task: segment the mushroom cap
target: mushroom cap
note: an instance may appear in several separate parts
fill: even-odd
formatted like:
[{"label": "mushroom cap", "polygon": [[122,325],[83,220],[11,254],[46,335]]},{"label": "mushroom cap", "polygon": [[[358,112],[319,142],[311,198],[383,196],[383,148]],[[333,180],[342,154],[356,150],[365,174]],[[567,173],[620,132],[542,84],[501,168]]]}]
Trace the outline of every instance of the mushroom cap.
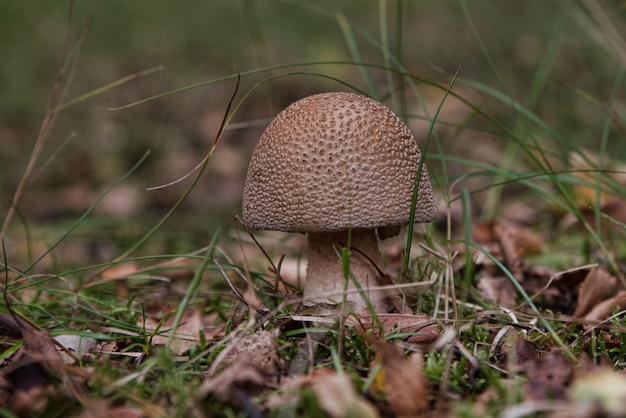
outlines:
[{"label": "mushroom cap", "polygon": [[[243,197],[243,221],[250,229],[258,229],[310,233],[338,231],[350,228],[367,229],[408,223],[414,187],[421,155],[414,138],[406,125],[387,107],[372,99],[353,93],[333,92],[309,96],[292,104],[279,113],[263,133],[254,151],[248,168]],[[415,217],[415,222],[429,222],[434,218],[435,208],[428,174],[425,163],[422,167]]]}]

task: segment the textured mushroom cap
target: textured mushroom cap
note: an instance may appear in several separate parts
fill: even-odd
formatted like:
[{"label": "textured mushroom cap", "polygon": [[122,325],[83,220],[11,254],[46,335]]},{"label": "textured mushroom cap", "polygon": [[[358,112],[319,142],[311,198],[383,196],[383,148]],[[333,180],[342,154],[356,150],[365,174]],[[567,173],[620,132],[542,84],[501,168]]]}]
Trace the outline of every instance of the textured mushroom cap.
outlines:
[{"label": "textured mushroom cap", "polygon": [[[409,129],[391,110],[378,102],[357,94],[336,92],[313,95],[295,102],[278,114],[262,135],[252,156],[248,169],[243,198],[243,219],[248,228],[294,232],[319,232],[344,230],[350,228],[374,228],[408,223],[412,198],[421,153]],[[430,222],[436,213],[426,165],[422,166],[415,218],[415,222]]]}]

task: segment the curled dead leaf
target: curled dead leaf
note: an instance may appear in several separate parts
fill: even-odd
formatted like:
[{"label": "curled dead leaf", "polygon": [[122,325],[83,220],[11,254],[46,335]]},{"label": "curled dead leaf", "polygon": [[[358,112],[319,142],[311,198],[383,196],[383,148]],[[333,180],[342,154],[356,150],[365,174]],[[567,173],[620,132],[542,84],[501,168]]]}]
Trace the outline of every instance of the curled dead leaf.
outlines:
[{"label": "curled dead leaf", "polygon": [[611,275],[604,269],[600,267],[596,267],[589,271],[580,287],[577,306],[573,316],[581,318],[596,306],[600,302],[614,291],[618,283],[617,278]]},{"label": "curled dead leaf", "polygon": [[615,296],[600,303],[595,306],[584,318],[585,322],[591,323],[595,323],[603,321],[607,319],[612,315],[612,311],[626,308],[626,291],[621,290]]}]

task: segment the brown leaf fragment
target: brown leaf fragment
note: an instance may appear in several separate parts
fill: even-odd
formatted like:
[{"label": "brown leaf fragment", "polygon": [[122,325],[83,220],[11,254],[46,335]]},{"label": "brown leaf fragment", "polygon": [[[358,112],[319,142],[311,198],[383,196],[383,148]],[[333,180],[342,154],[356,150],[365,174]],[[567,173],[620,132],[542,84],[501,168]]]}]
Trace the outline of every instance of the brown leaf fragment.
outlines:
[{"label": "brown leaf fragment", "polygon": [[14,318],[9,314],[4,313],[0,313],[0,335],[5,336],[10,338],[19,339],[22,337],[22,331],[20,326]]},{"label": "brown leaf fragment", "polygon": [[[253,396],[265,389],[275,387],[281,372],[281,365],[278,354],[278,346],[276,339],[280,331],[277,329],[272,331],[259,331],[253,334],[233,338],[216,359],[210,369],[207,378],[198,391],[200,397],[211,395],[221,401],[241,406],[242,400],[249,396]],[[215,375],[214,371],[219,367],[221,371]]]},{"label": "brown leaf fragment", "polygon": [[516,279],[521,282],[522,281],[525,264],[523,257],[523,252],[519,246],[518,237],[516,234],[517,230],[511,227],[510,225],[501,223],[496,223],[493,227],[495,237],[501,248],[505,264]]},{"label": "brown leaf fragment", "polygon": [[232,404],[239,405],[241,394],[244,393],[250,396],[258,393],[262,390],[267,387],[265,378],[260,372],[258,368],[247,362],[235,362],[216,376],[208,379],[202,384],[198,391],[201,396],[212,395],[220,402],[228,402]]},{"label": "brown leaf fragment", "polygon": [[278,390],[271,392],[263,405],[263,409],[276,411],[288,404],[296,404],[302,396],[304,388],[310,388],[315,394],[321,408],[331,417],[357,417],[374,418],[380,416],[373,405],[369,402],[356,391],[353,383],[348,375],[324,368],[313,369],[310,375],[294,374],[286,376],[281,380]]},{"label": "brown leaf fragment", "polygon": [[480,275],[480,278],[477,284],[477,287],[487,299],[497,303],[504,308],[512,309],[517,305],[516,300],[517,290],[509,278],[504,276],[492,277],[485,275]]},{"label": "brown leaf fragment", "polygon": [[396,334],[400,334],[407,335],[403,341],[413,344],[428,344],[433,342],[441,336],[441,331],[439,325],[430,318],[424,316],[405,314],[380,314],[378,317],[378,322],[374,321],[371,317],[362,316],[358,319],[358,323],[354,323],[349,317],[348,324],[356,325],[365,329],[372,329],[374,336],[379,337],[379,332],[378,323],[382,325],[383,331],[383,335]]},{"label": "brown leaf fragment", "polygon": [[144,326],[146,331],[158,333],[152,337],[152,344],[157,345],[165,345],[176,354],[181,355],[186,352],[192,347],[199,344],[199,333],[204,331],[201,317],[198,309],[188,309],[183,314],[179,324],[175,331],[171,330],[174,320],[174,316],[170,317],[165,323],[149,317],[145,319],[145,323],[139,323],[138,326]]},{"label": "brown leaf fragment", "polygon": [[544,239],[539,235],[532,231],[528,227],[512,222],[501,220],[488,223],[477,223],[472,226],[472,233],[474,241],[482,245],[495,242],[499,243],[503,247],[504,256],[512,259],[519,257],[523,257],[539,253],[544,245]]},{"label": "brown leaf fragment", "polygon": [[594,323],[603,321],[607,319],[611,316],[613,311],[626,308],[626,291],[621,290],[613,297],[595,305],[591,311],[584,317],[584,321],[590,323]]},{"label": "brown leaf fragment", "polygon": [[282,367],[278,353],[278,346],[276,339],[280,333],[279,329],[270,331],[262,330],[250,335],[246,335],[233,339],[224,350],[222,353],[225,354],[221,359],[220,366],[227,367],[235,363],[249,363],[254,365],[263,375],[275,377],[279,375]]},{"label": "brown leaf fragment", "polygon": [[53,340],[50,336],[47,331],[41,330],[36,328],[25,321],[20,321],[22,328],[22,333],[23,343],[22,347],[24,354],[39,362],[46,372],[57,377],[60,373],[64,363],[62,358]]},{"label": "brown leaf fragment", "polygon": [[15,323],[20,327],[23,341],[21,347],[14,357],[9,365],[2,369],[2,380],[10,385],[10,397],[9,406],[13,412],[23,415],[35,414],[45,408],[51,393],[55,390],[49,378],[54,377],[60,381],[63,389],[63,395],[77,399],[81,396],[82,388],[81,382],[65,368],[62,358],[53,340],[47,332],[39,329],[25,320],[14,315]]},{"label": "brown leaf fragment", "polygon": [[125,263],[112,266],[103,271],[101,276],[103,280],[107,281],[125,279],[134,274],[138,271],[138,266],[134,263]]},{"label": "brown leaf fragment", "polygon": [[595,307],[598,303],[604,299],[614,291],[618,283],[617,278],[611,275],[603,268],[597,267],[589,271],[580,287],[578,298],[577,306],[573,316],[581,318]]},{"label": "brown leaf fragment", "polygon": [[173,260],[157,265],[160,277],[161,276],[167,277],[173,280],[190,279],[195,275],[196,271],[200,265],[200,262],[189,257],[180,257]]},{"label": "brown leaf fragment", "polygon": [[350,416],[368,418],[375,418],[379,416],[375,408],[356,392],[350,379],[345,373],[339,373],[326,369],[318,369],[311,377],[310,385],[317,397],[319,404],[328,414],[332,418],[341,418]]},{"label": "brown leaf fragment", "polygon": [[83,410],[76,418],[108,418],[112,417],[119,418],[139,418],[160,416],[164,416],[167,414],[156,405],[150,405],[150,411],[142,411],[136,408],[124,406],[110,406],[106,400],[91,400],[85,404]]},{"label": "brown leaf fragment", "polygon": [[526,375],[528,379],[527,384],[527,399],[536,401],[545,400],[562,400],[566,398],[567,392],[573,380],[575,371],[574,366],[562,353],[556,352],[543,353],[543,355],[539,358],[522,363],[522,370]]},{"label": "brown leaf fragment", "polygon": [[19,416],[39,416],[47,406],[49,394],[48,395],[44,385],[41,384],[24,389],[25,388],[13,389],[10,400],[7,404],[2,406],[9,409],[13,413]]},{"label": "brown leaf fragment", "polygon": [[421,353],[414,353],[407,359],[400,348],[387,342],[378,340],[371,337],[367,339],[374,347],[377,354],[371,369],[374,370],[376,365],[380,365],[372,390],[385,397],[391,409],[396,417],[416,417],[425,416],[429,403],[429,392],[428,383],[423,371],[423,359]]},{"label": "brown leaf fragment", "polygon": [[515,344],[515,350],[516,360],[518,364],[523,364],[530,361],[535,361],[538,357],[538,351],[536,345],[532,342],[522,337],[520,333],[515,333],[513,337]]}]

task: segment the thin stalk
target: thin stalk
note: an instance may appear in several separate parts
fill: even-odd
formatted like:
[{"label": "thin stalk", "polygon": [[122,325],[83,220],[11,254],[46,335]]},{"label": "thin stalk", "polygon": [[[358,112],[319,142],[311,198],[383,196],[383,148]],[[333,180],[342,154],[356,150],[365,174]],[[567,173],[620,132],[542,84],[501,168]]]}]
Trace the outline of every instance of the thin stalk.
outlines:
[{"label": "thin stalk", "polygon": [[444,103],[458,76],[458,71],[453,78],[440,102],[433,118],[430,124],[429,130],[424,144],[421,150],[422,154],[419,162],[416,179],[413,192],[410,217],[407,229],[405,246],[404,250],[403,271],[404,276],[408,278],[410,257],[414,228],[415,214],[419,191],[422,172],[424,168],[424,161],[427,149],[434,130],[434,127]]},{"label": "thin stalk", "polygon": [[[391,55],[389,41],[387,22],[388,22],[387,9],[387,0],[379,0],[379,20],[380,42],[382,48],[383,62],[386,67],[391,67]],[[389,72],[385,72],[385,74],[391,99],[391,109],[398,109],[398,102],[393,73]]]},{"label": "thin stalk", "polygon": [[358,65],[358,69],[368,90],[370,96],[378,101],[379,97],[374,82],[366,67],[360,65],[364,63],[349,22],[345,15],[341,13],[337,13],[336,18],[339,27],[344,37],[345,42],[348,49],[353,58],[353,61]]},{"label": "thin stalk", "polygon": [[218,229],[213,235],[207,250],[200,266],[197,268],[193,278],[187,288],[185,293],[178,306],[172,325],[168,340],[170,344],[175,337],[177,328],[180,324],[181,319],[193,296],[196,292],[201,282],[207,266],[211,260],[215,251],[218,239],[220,235],[221,231]]}]

